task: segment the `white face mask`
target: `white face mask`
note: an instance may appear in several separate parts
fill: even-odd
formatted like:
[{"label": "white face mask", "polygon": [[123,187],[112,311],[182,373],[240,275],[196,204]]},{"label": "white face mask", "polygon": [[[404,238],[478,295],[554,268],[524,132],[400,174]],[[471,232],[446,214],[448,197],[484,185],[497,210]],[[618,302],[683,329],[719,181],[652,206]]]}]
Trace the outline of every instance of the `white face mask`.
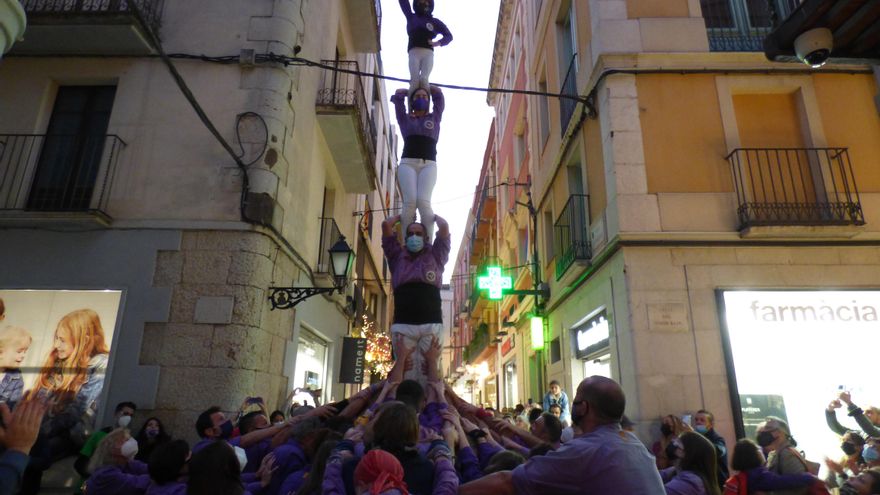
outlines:
[{"label": "white face mask", "polygon": [[138,452],[138,444],[135,438],[129,438],[126,442],[121,445],[120,451],[121,455],[129,459],[133,459]]},{"label": "white face mask", "polygon": [[122,428],[126,428],[131,423],[132,417],[128,415],[124,415],[119,417],[117,421],[117,425]]},{"label": "white face mask", "polygon": [[240,470],[243,471],[248,463],[247,455],[245,450],[237,446],[233,446],[234,450],[239,462],[240,466]]}]

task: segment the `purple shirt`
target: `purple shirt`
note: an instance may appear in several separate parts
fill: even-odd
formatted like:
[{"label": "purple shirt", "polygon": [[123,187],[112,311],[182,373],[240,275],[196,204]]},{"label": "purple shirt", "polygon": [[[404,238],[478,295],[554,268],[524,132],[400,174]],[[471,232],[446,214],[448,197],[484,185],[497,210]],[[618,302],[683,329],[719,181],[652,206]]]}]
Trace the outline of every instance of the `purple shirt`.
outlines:
[{"label": "purple shirt", "polygon": [[399,0],[400,6],[407,20],[407,33],[409,37],[408,50],[418,47],[434,50],[430,43],[438,34],[443,36],[439,42],[439,46],[447,46],[452,40],[452,36],[446,25],[438,19],[429,14],[425,16],[416,14],[411,8],[409,0]]},{"label": "purple shirt", "polygon": [[440,288],[442,284],[442,278],[444,267],[447,262],[451,246],[450,236],[445,237],[437,235],[433,245],[426,245],[422,251],[415,255],[404,250],[395,236],[382,237],[382,245],[392,276],[392,286],[395,290],[402,285],[410,283],[420,283],[429,284]]},{"label": "purple shirt", "polygon": [[187,491],[187,487],[186,483],[180,482],[172,482],[161,485],[151,483],[144,495],[186,495]]},{"label": "purple shirt", "polygon": [[707,493],[702,478],[694,472],[690,471],[684,471],[676,472],[676,468],[672,467],[661,471],[661,476],[665,484],[666,495],[706,495]]},{"label": "purple shirt", "polygon": [[512,470],[512,480],[517,495],[536,494],[572,495],[617,494],[664,495],[665,491],[660,475],[656,468],[654,458],[633,434],[622,430],[618,424],[600,426],[591,432],[574,439],[560,448],[545,455],[534,458]]},{"label": "purple shirt", "polygon": [[146,472],[146,465],[138,461],[130,461],[126,466],[113,465],[101,466],[95,470],[86,483],[88,495],[143,495],[151,483],[149,476]]},{"label": "purple shirt", "polygon": [[[433,111],[420,116],[410,115],[406,110],[405,101],[407,97],[405,94],[395,93],[392,95],[391,100],[395,107],[395,111],[401,134],[405,140],[412,136],[420,136],[429,138],[438,141],[440,132],[440,125],[445,107],[445,99],[441,90],[436,86],[431,88],[431,97],[433,104]],[[404,153],[403,158],[408,157]]]}]

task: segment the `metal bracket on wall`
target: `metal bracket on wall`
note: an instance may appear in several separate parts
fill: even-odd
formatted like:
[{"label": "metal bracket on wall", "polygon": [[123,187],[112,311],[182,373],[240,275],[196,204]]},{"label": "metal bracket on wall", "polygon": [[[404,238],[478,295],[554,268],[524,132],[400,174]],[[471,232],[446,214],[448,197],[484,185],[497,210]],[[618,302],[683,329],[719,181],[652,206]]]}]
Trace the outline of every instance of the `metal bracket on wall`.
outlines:
[{"label": "metal bracket on wall", "polygon": [[306,299],[315,295],[324,293],[331,294],[337,291],[342,292],[342,288],[334,287],[325,288],[305,287],[269,287],[270,293],[268,298],[272,305],[272,310],[279,309],[290,309]]}]

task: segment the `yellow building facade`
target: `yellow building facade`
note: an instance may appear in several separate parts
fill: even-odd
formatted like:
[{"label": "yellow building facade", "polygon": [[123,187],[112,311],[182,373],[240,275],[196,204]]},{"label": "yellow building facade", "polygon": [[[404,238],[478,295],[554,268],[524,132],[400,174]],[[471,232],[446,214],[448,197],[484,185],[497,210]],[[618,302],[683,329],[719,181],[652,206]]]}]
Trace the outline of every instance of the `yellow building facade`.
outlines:
[{"label": "yellow building facade", "polygon": [[[729,441],[753,433],[756,421],[770,413],[786,417],[810,457],[833,453],[838,441],[824,426],[823,409],[840,389],[852,390],[857,403],[877,402],[877,392],[853,362],[870,357],[858,345],[870,341],[880,303],[880,116],[875,105],[879,82],[869,66],[833,62],[816,71],[804,65],[769,62],[760,49],[776,17],[785,18],[799,2],[714,2],[690,0],[502,0],[491,79],[491,86],[581,96],[580,102],[562,98],[491,96],[496,116],[491,165],[484,174],[498,184],[497,213],[491,221],[494,252],[464,248],[471,275],[494,256],[521,290],[541,280],[549,289],[549,298],[511,295],[495,305],[497,326],[488,328],[495,347],[477,357],[492,362],[499,408],[540,399],[551,379],[559,380],[571,397],[579,381],[593,374],[607,374],[622,383],[628,398],[627,410],[644,442],[655,440],[661,415],[714,411],[717,429]],[[530,345],[530,317],[537,311],[545,317],[542,351]],[[471,311],[463,306],[460,319],[478,325],[484,316]],[[527,191],[532,194],[537,230],[529,213]]]}]

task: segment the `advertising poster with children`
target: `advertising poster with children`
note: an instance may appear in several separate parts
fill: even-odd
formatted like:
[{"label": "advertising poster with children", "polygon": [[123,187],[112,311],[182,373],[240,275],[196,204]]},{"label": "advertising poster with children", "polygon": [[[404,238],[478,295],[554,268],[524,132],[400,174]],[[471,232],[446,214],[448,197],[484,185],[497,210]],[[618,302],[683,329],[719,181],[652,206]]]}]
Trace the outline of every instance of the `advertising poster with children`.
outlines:
[{"label": "advertising poster with children", "polygon": [[107,372],[108,360],[121,299],[121,291],[63,290],[0,290],[0,401],[13,405],[25,397],[44,397],[52,402],[41,429],[41,436],[52,443],[74,445],[80,443],[92,430]]}]

